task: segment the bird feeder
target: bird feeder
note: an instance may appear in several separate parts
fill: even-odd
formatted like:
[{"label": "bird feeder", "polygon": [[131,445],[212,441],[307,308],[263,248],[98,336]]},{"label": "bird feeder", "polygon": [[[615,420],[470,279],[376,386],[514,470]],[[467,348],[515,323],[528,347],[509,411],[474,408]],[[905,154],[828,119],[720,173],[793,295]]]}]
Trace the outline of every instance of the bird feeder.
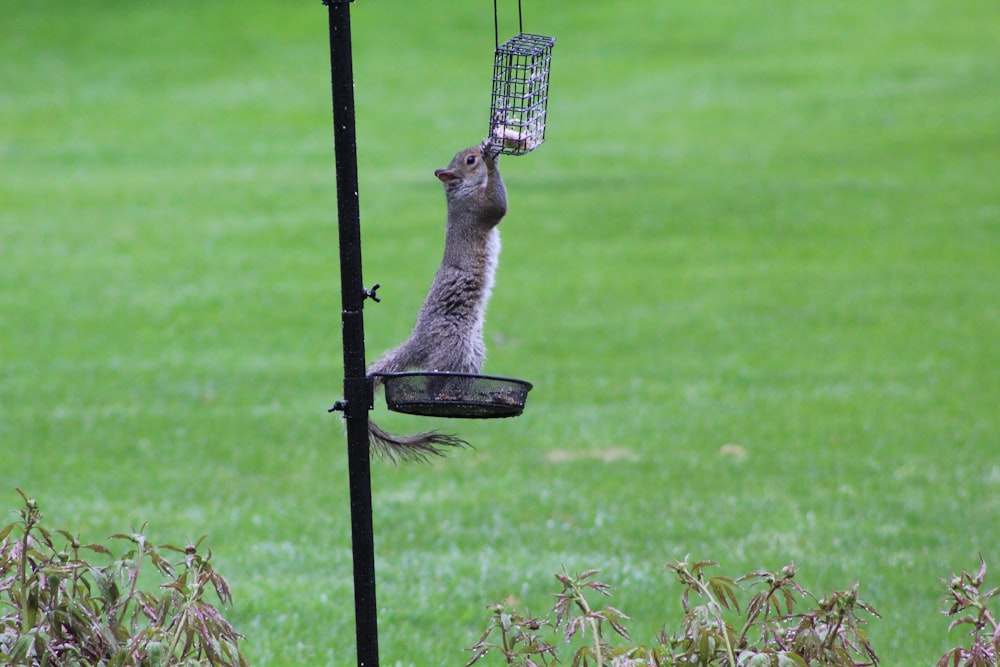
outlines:
[{"label": "bird feeder", "polygon": [[491,101],[489,136],[502,154],[523,155],[543,144],[545,134],[551,57],[555,39],[551,37],[523,32],[520,0],[518,5],[519,33],[502,44],[499,43],[499,29],[495,2],[495,49]]},{"label": "bird feeder", "polygon": [[393,411],[422,416],[464,418],[498,418],[519,416],[523,411],[528,391],[532,388],[531,383],[518,379],[495,376],[440,372],[378,373],[382,379],[387,407]]}]

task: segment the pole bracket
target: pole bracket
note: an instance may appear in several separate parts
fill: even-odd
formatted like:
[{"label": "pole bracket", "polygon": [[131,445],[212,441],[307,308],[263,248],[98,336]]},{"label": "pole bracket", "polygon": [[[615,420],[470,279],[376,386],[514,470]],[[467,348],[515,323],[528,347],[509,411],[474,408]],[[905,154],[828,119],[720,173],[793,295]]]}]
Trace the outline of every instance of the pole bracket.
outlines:
[{"label": "pole bracket", "polygon": [[374,383],[373,378],[368,376],[359,378],[344,378],[344,399],[336,401],[332,407],[327,412],[343,412],[345,418],[359,417],[366,418],[368,413],[374,406]]},{"label": "pole bracket", "polygon": [[376,291],[382,286],[379,284],[375,284],[372,288],[368,289],[362,288],[363,300],[366,298],[378,303],[382,300],[376,296]]}]

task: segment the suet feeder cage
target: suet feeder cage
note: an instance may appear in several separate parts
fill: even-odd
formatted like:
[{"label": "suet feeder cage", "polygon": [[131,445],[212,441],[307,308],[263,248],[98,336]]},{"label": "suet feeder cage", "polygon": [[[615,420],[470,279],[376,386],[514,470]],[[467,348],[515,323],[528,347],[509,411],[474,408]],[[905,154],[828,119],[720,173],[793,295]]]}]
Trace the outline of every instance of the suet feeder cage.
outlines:
[{"label": "suet feeder cage", "polygon": [[491,101],[489,136],[502,154],[523,155],[535,149],[543,143],[545,136],[551,58],[555,39],[551,37],[523,32],[519,2],[519,33],[499,45],[499,33],[495,2],[495,38],[497,43],[495,51]]}]

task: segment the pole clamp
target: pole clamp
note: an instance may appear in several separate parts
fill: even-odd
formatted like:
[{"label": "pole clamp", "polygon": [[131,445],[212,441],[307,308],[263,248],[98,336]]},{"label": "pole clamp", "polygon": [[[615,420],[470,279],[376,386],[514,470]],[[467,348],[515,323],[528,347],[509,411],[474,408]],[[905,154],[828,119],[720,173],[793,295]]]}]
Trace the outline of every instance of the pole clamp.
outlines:
[{"label": "pole clamp", "polygon": [[376,296],[376,291],[380,288],[380,284],[376,284],[370,289],[366,289],[362,288],[363,300],[366,298],[378,303],[382,300]]},{"label": "pole clamp", "polygon": [[374,379],[368,376],[359,378],[344,378],[344,399],[336,401],[332,407],[327,412],[343,412],[345,418],[360,417],[367,417],[367,413],[374,408]]}]

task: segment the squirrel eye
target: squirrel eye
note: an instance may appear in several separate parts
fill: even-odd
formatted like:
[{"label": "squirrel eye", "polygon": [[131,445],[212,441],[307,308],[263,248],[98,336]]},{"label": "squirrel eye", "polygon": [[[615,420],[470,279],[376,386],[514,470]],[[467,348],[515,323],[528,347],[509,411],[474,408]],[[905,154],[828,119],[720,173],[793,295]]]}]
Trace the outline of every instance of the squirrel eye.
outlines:
[{"label": "squirrel eye", "polygon": [[476,162],[476,156],[474,155],[469,155],[466,160],[467,165],[474,165]]}]

